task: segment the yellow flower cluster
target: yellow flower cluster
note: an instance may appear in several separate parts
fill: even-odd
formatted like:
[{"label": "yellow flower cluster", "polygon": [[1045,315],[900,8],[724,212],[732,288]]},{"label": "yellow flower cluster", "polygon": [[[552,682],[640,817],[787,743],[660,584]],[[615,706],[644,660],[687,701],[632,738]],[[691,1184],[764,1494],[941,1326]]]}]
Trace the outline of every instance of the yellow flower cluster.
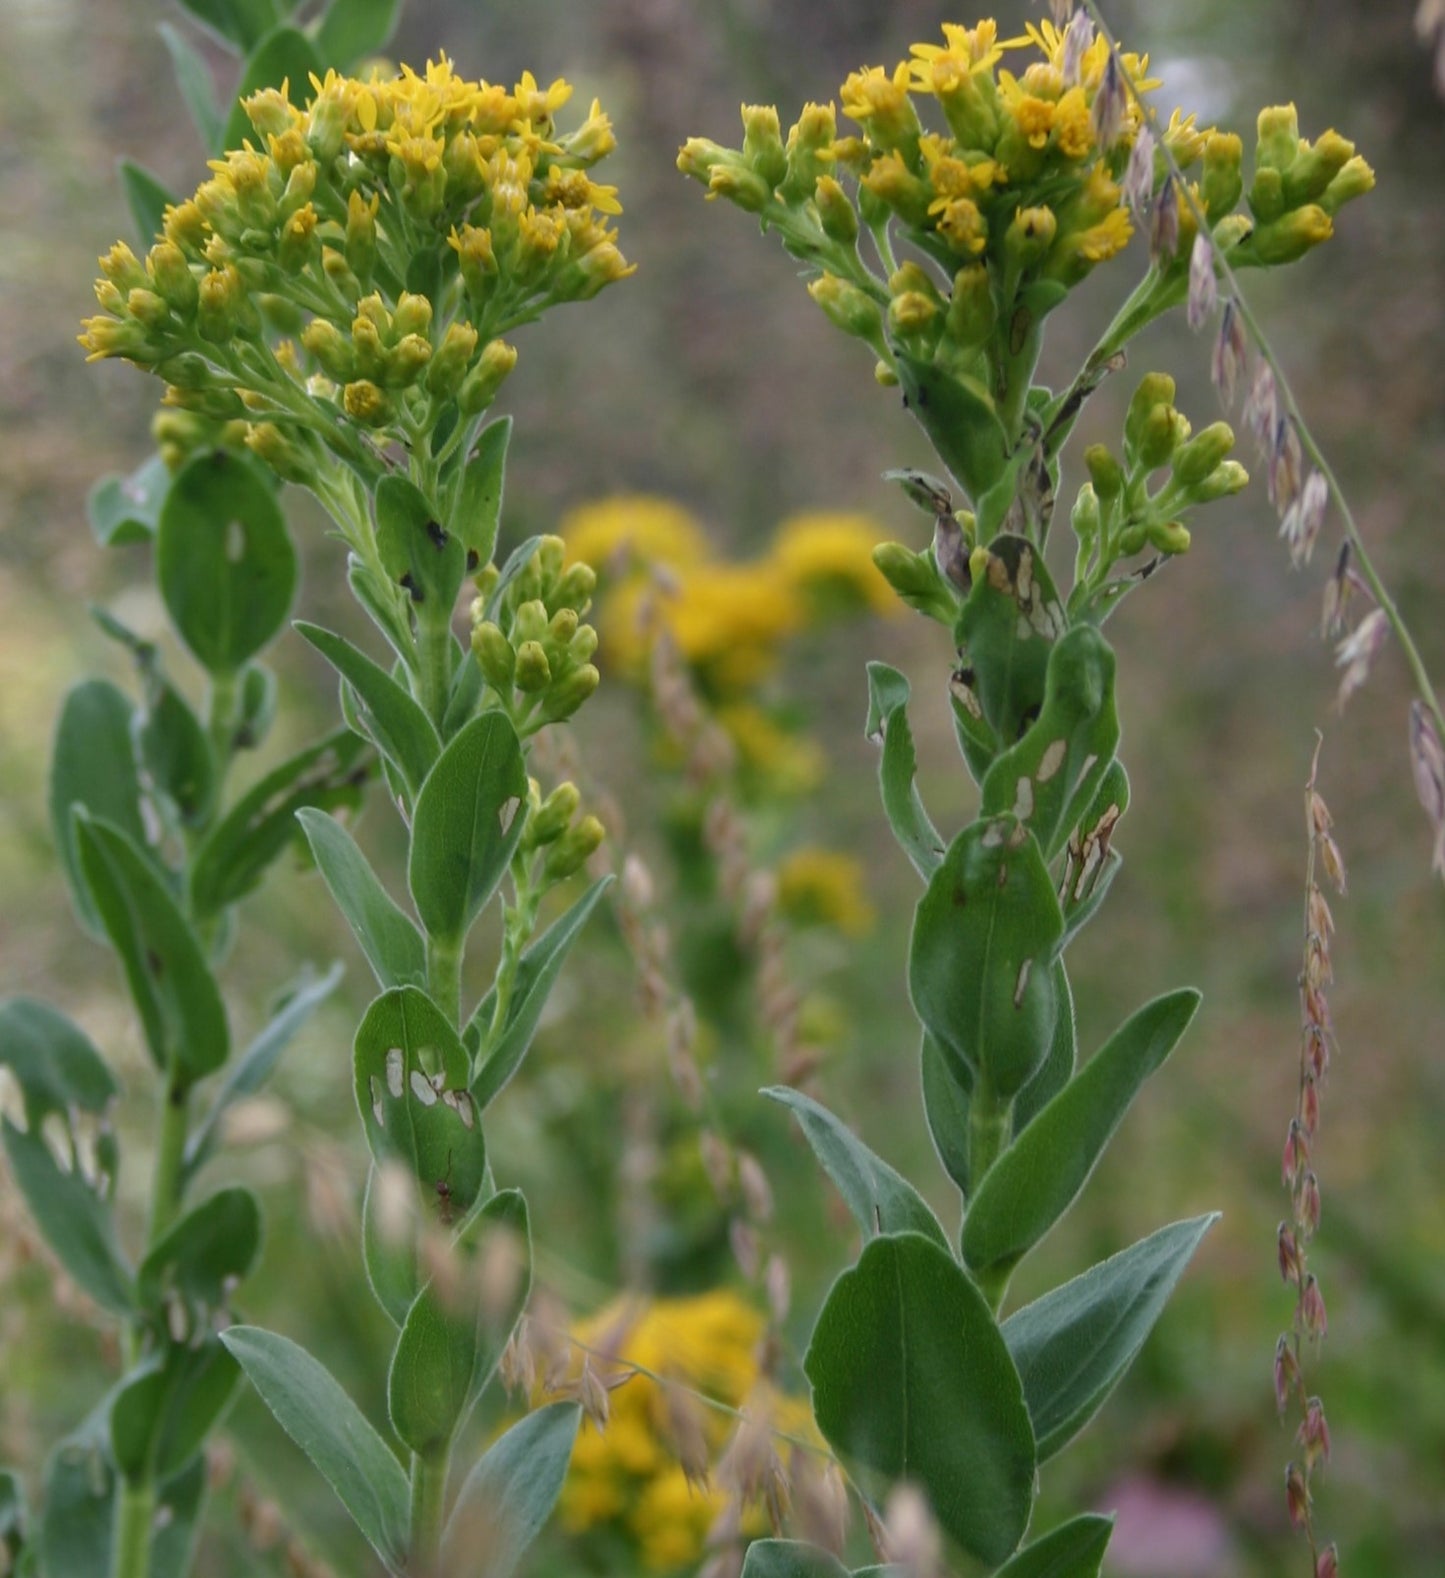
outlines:
[{"label": "yellow flower cluster", "polygon": [[[669,1572],[694,1565],[701,1556],[708,1530],[726,1503],[719,1487],[691,1482],[678,1460],[676,1409],[683,1406],[700,1432],[710,1465],[715,1465],[737,1423],[733,1416],[685,1396],[670,1405],[664,1387],[639,1373],[611,1393],[610,1417],[604,1431],[587,1422],[579,1434],[558,1507],[563,1526],[574,1534],[603,1529],[623,1534],[636,1548],[648,1571]],[[634,1364],[734,1409],[747,1405],[766,1407],[777,1431],[818,1441],[807,1403],[775,1394],[762,1384],[756,1355],[765,1325],[759,1313],[730,1291],[717,1291],[691,1298],[655,1301],[632,1312],[622,1305],[609,1306],[577,1329],[577,1338],[589,1348],[606,1348],[624,1365]]]},{"label": "yellow flower cluster", "polygon": [[102,260],[97,292],[103,313],[86,321],[81,340],[91,357],[122,357],[153,370],[171,385],[170,402],[217,420],[249,419],[258,451],[281,471],[304,471],[308,435],[337,444],[336,409],[378,436],[413,443],[454,410],[465,425],[488,406],[517,356],[501,336],[556,303],[586,299],[631,272],[606,221],[620,210],[614,187],[595,184],[588,171],[615,146],[610,124],[596,101],[582,125],[563,135],[553,121],[573,90],[561,79],[543,88],[527,72],[512,90],[460,77],[445,56],[419,74],[406,67],[394,78],[313,77],[305,106],[292,104],[288,83],[242,101],[258,139],[217,159],[193,198],[165,210],[163,232],[142,261],[120,242]]},{"label": "yellow flower cluster", "polygon": [[777,867],[779,908],[796,925],[824,925],[856,937],[866,933],[874,926],[875,914],[866,896],[863,869],[857,860],[839,851],[806,845],[789,853]]},{"label": "yellow flower cluster", "polygon": [[879,531],[867,517],[849,514],[802,513],[781,523],[765,556],[742,564],[713,558],[703,528],[689,512],[673,502],[643,495],[608,499],[573,510],[559,527],[571,557],[600,567],[603,594],[598,623],[609,657],[625,673],[640,674],[659,630],[666,630],[703,687],[715,700],[734,700],[752,693],[773,669],[784,645],[801,630],[832,614],[868,610],[891,612],[895,604],[871,557]]}]

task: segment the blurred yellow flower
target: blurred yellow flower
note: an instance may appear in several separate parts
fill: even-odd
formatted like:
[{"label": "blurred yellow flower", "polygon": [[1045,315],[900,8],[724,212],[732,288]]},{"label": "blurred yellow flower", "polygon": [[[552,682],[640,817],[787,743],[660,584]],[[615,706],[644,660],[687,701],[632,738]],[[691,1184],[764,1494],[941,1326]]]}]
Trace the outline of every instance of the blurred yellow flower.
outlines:
[{"label": "blurred yellow flower", "polygon": [[835,603],[892,614],[899,606],[887,584],[872,562],[872,551],[880,540],[880,527],[865,515],[808,511],[789,517],[777,527],[770,556],[792,589],[819,600],[825,609]]},{"label": "blurred yellow flower", "polygon": [[755,687],[774,667],[780,646],[805,623],[803,606],[786,581],[767,562],[741,565],[701,564],[683,578],[675,595],[664,602],[664,617],[682,655],[718,692],[737,694]]},{"label": "blurred yellow flower", "polygon": [[575,507],[563,519],[558,529],[567,545],[569,562],[584,561],[601,570],[618,555],[630,554],[641,568],[655,564],[678,571],[701,563],[710,556],[704,528],[686,508],[669,499],[648,495],[622,495]]},{"label": "blurred yellow flower", "polygon": [[732,702],[718,708],[717,719],[736,746],[741,767],[767,781],[768,787],[779,794],[800,795],[816,787],[821,781],[826,765],[822,752],[814,742],[781,726],[763,710],[750,702]]},{"label": "blurred yellow flower", "polygon": [[853,937],[866,933],[874,923],[874,911],[867,900],[862,867],[854,858],[840,852],[817,847],[802,847],[791,852],[777,867],[779,904],[782,912],[796,923],[832,926]]},{"label": "blurred yellow flower", "polygon": [[[612,1392],[610,1417],[604,1431],[587,1422],[579,1434],[559,1505],[563,1525],[574,1535],[605,1526],[625,1534],[636,1544],[643,1565],[650,1571],[669,1572],[695,1564],[703,1552],[706,1535],[727,1500],[720,1489],[691,1483],[676,1457],[667,1395],[649,1375],[635,1374]],[[696,1297],[610,1305],[574,1328],[579,1344],[613,1355],[618,1366],[639,1365],[733,1410],[761,1399],[780,1430],[818,1440],[806,1402],[775,1396],[761,1379],[757,1356],[765,1325],[762,1315],[733,1292],[719,1289]],[[694,1398],[694,1415],[710,1463],[715,1463],[736,1427],[736,1417]]]}]

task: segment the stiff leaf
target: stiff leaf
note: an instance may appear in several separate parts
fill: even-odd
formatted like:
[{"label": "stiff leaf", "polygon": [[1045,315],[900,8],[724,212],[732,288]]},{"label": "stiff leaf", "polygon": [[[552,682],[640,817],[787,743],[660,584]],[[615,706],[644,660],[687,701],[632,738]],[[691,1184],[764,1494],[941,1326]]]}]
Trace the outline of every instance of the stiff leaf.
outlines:
[{"label": "stiff leaf", "polygon": [[331,0],[319,28],[316,41],[319,54],[328,65],[344,68],[383,51],[391,39],[400,10],[401,0]]},{"label": "stiff leaf", "polygon": [[429,935],[459,946],[483,905],[490,899],[520,840],[525,818],[520,813],[528,792],[526,767],[516,732],[505,714],[492,710],[471,721],[446,747],[423,786],[416,802],[408,878],[416,909]]},{"label": "stiff leaf", "polygon": [[173,476],[161,457],[155,454],[127,477],[108,476],[95,483],[87,497],[86,510],[89,523],[98,544],[104,547],[120,546],[150,540],[157,530],[160,511]]},{"label": "stiff leaf", "polygon": [[[182,6],[222,41],[243,53],[253,48],[278,19],[274,0],[179,0]],[[240,142],[226,139],[225,147],[240,147]]]},{"label": "stiff leaf", "polygon": [[1113,1517],[1085,1513],[1057,1527],[1019,1551],[995,1574],[993,1578],[1098,1578],[1103,1557],[1113,1530]]},{"label": "stiff leaf", "polygon": [[81,868],[112,945],[120,958],[154,1062],[160,1069],[186,1086],[224,1064],[229,1052],[229,1033],[220,992],[194,931],[154,869],[123,831],[75,812]]},{"label": "stiff leaf", "polygon": [[509,415],[491,423],[482,431],[463,473],[461,491],[453,524],[456,534],[462,541],[473,569],[490,561],[495,549],[504,490],[506,456],[511,435],[512,419]]},{"label": "stiff leaf", "polygon": [[1025,538],[1006,533],[994,538],[959,619],[957,635],[967,654],[967,664],[954,686],[955,703],[971,711],[976,707],[1005,750],[1015,743],[1038,714],[1044,700],[1048,659],[1054,643],[1065,631],[1065,613],[1039,551]]},{"label": "stiff leaf", "polygon": [[875,1238],[866,1246],[858,1263],[835,1282],[817,1322],[803,1366],[812,1385],[815,1417],[825,1438],[850,1468],[864,1471],[864,1487],[877,1499],[902,1480],[922,1488],[940,1525],[964,1549],[985,1562],[1000,1563],[1015,1549],[1027,1525],[1034,1494],[1035,1444],[1019,1377],[981,1292],[949,1255],[927,1238],[912,1233]]},{"label": "stiff leaf", "polygon": [[54,742],[49,785],[49,805],[52,830],[79,919],[94,936],[104,935],[104,927],[80,868],[72,809],[78,806],[97,819],[119,827],[140,849],[147,849],[146,831],[141,812],[142,792],[133,744],[134,706],[121,690],[107,680],[91,679],[74,686],[65,696]]},{"label": "stiff leaf", "polygon": [[277,634],[285,620],[297,587],[297,561],[275,493],[256,462],[223,449],[197,453],[174,478],[160,515],[156,547],[156,575],[167,610],[190,651],[212,673],[234,673]]},{"label": "stiff leaf", "polygon": [[1003,1335],[1021,1375],[1042,1462],[1065,1446],[1093,1417],[1133,1361],[1216,1214],[1207,1214],[1160,1230],[1016,1312],[1003,1324]]},{"label": "stiff leaf", "polygon": [[469,1060],[455,1029],[422,990],[409,986],[387,990],[371,1004],[357,1031],[354,1052],[355,1095],[372,1155],[378,1163],[400,1162],[421,1187],[424,1203],[445,1222],[464,1219],[484,1192],[486,1168],[485,1144],[476,1107],[467,1088]]},{"label": "stiff leaf", "polygon": [[459,1286],[440,1288],[431,1282],[420,1290],[404,1321],[393,1354],[388,1379],[388,1398],[392,1425],[399,1439],[413,1451],[429,1457],[449,1444],[485,1388],[524,1309],[531,1288],[531,1248],[528,1215],[524,1197],[514,1189],[492,1196],[463,1226],[450,1248],[460,1261]]},{"label": "stiff leaf", "polygon": [[1058,1005],[1053,1036],[1047,1056],[1035,1074],[1016,1097],[1012,1112],[1012,1131],[1016,1135],[1067,1085],[1075,1069],[1077,1053],[1076,1026],[1073,998],[1064,961],[1058,958],[1053,965],[1054,987]]},{"label": "stiff leaf", "polygon": [[[254,1270],[261,1244],[261,1215],[255,1195],[240,1186],[222,1189],[189,1211],[165,1233],[143,1260],[137,1278],[137,1298],[142,1308],[157,1316],[163,1315],[171,1337],[178,1342],[207,1329],[214,1314],[228,1308],[234,1287]],[[183,1315],[187,1326],[183,1336],[179,1324]]]},{"label": "stiff leaf", "polygon": [[930,1208],[910,1183],[866,1146],[841,1120],[806,1094],[782,1086],[765,1088],[761,1093],[791,1109],[816,1157],[834,1182],[867,1239],[882,1234],[917,1232],[948,1251],[948,1239]]},{"label": "stiff leaf", "polygon": [[998,1095],[1009,1099],[1025,1086],[1047,1057],[1059,1008],[1052,967],[1063,925],[1052,882],[1035,840],[1017,819],[1006,816],[969,824],[954,841],[917,907],[909,961],[910,990],[920,1019],[948,1060],[956,1080],[968,1090],[983,1072]]},{"label": "stiff leaf", "polygon": [[417,927],[388,894],[358,846],[341,824],[321,811],[307,807],[297,814],[323,877],[383,988],[410,984],[424,987],[426,980],[425,944]]},{"label": "stiff leaf", "polygon": [[495,987],[483,998],[464,1031],[464,1041],[475,1054],[476,1071],[471,1084],[472,1095],[483,1111],[516,1072],[533,1040],[547,1000],[569,952],[613,877],[606,875],[591,885],[584,894],[524,952],[519,962],[507,1018],[494,1039],[489,1033],[495,1006]]},{"label": "stiff leaf", "polygon": [[980,381],[967,377],[959,378],[894,346],[894,361],[910,412],[923,428],[938,455],[971,499],[978,499],[1003,476],[1011,446],[991,395]]},{"label": "stiff leaf", "polygon": [[1083,809],[1088,808],[1112,761],[1120,736],[1114,697],[1115,654],[1096,629],[1079,625],[1058,639],[1048,657],[1045,694],[1041,712],[1022,739],[994,760],[983,782],[981,816],[1012,812],[1035,836],[1049,861],[1060,850]]},{"label": "stiff leaf", "polygon": [[206,151],[212,154],[220,154],[223,120],[215,95],[209,71],[205,63],[178,29],[168,22],[160,22],[159,31],[170,55],[178,88]]},{"label": "stiff leaf", "polygon": [[328,810],[359,805],[371,769],[366,742],[348,728],[342,728],[273,769],[247,791],[209,832],[197,848],[190,869],[191,910],[203,921],[242,898],[259,884],[267,869],[302,836],[295,815],[306,806]]},{"label": "stiff leaf", "polygon": [[[61,1263],[85,1292],[112,1313],[128,1315],[133,1308],[132,1275],[117,1242],[111,1206],[119,1157],[108,1115],[120,1092],[116,1080],[91,1042],[70,1020],[43,1002],[22,998],[0,1002],[0,1066],[7,1067],[19,1087],[25,1121],[23,1129],[6,1116],[0,1123],[11,1170],[38,1227]],[[82,1125],[94,1132],[93,1145],[82,1144]],[[88,1151],[90,1167],[81,1165]]]},{"label": "stiff leaf", "polygon": [[341,636],[306,622],[297,622],[295,629],[335,667],[354,693],[358,721],[386,758],[400,770],[413,801],[441,751],[441,742],[427,713],[393,677]]},{"label": "stiff leaf", "polygon": [[748,1548],[741,1578],[850,1578],[850,1571],[829,1552],[806,1542],[781,1539],[755,1540]]},{"label": "stiff leaf", "polygon": [[141,248],[147,251],[162,230],[164,210],[177,202],[177,198],[155,175],[133,160],[123,157],[119,162],[120,179]]},{"label": "stiff leaf", "polygon": [[466,572],[466,549],[460,537],[445,530],[428,498],[403,475],[393,473],[383,477],[377,486],[375,501],[377,550],[384,569],[393,581],[405,589],[420,618],[445,622],[450,616]]},{"label": "stiff leaf", "polygon": [[256,1327],[232,1326],[219,1338],[240,1365],[276,1419],[327,1480],[363,1534],[394,1575],[404,1569],[408,1540],[409,1490],[406,1475],[390,1449],[327,1370],[318,1361],[289,1339]]},{"label": "stiff leaf", "polygon": [[259,1090],[270,1076],[283,1051],[317,1005],[334,989],[342,977],[342,967],[336,963],[324,976],[314,977],[307,968],[288,994],[279,1010],[235,1061],[204,1120],[192,1132],[186,1146],[182,1177],[188,1183],[208,1160],[218,1140],[222,1118],[234,1102]]},{"label": "stiff leaf", "polygon": [[420,1288],[418,1264],[418,1236],[413,1222],[389,1222],[380,1201],[381,1170],[374,1162],[369,1173],[362,1211],[362,1254],[369,1284],[379,1305],[398,1329],[406,1319]]},{"label": "stiff leaf", "polygon": [[137,1483],[151,1472],[163,1479],[181,1471],[195,1457],[231,1402],[240,1378],[239,1366],[214,1335],[208,1333],[197,1344],[171,1343],[148,1357],[124,1378],[115,1394],[110,1413],[111,1456],[124,1479]]},{"label": "stiff leaf", "polygon": [[928,816],[915,785],[916,757],[906,708],[910,693],[909,681],[902,674],[886,664],[868,663],[869,709],[865,733],[869,739],[881,740],[880,785],[885,813],[898,842],[920,876],[927,883],[943,859],[946,846]]},{"label": "stiff leaf", "polygon": [[1192,1019],[1200,1001],[1199,992],[1186,988],[1156,998],[1133,1015],[1049,1104],[1029,1123],[980,1184],[965,1221],[962,1244],[965,1260],[978,1273],[1006,1274],[1067,1210],[1081,1190],[1143,1082],[1165,1061]]},{"label": "stiff leaf", "polygon": [[921,1057],[921,1083],[926,1118],[935,1150],[944,1169],[966,1199],[972,1188],[969,1162],[971,1086],[964,1086],[956,1076],[956,1069],[943,1054],[931,1035],[925,1031],[922,1038]]},{"label": "stiff leaf", "polygon": [[219,787],[214,757],[206,731],[183,695],[153,667],[146,676],[146,706],[133,720],[135,754],[165,818],[190,830],[204,825],[212,815]]},{"label": "stiff leaf", "polygon": [[444,1534],[441,1557],[447,1570],[460,1572],[474,1552],[486,1551],[485,1578],[511,1578],[523,1554],[546,1524],[564,1482],[581,1416],[578,1405],[559,1401],[534,1410],[496,1440],[469,1473],[461,1489]]},{"label": "stiff leaf", "polygon": [[[326,64],[306,34],[291,26],[273,27],[260,37],[253,22],[246,29],[245,47],[249,52],[223,134],[224,148],[241,148],[243,140],[259,141],[252,123],[241,106],[241,101],[263,88],[279,88],[284,80],[289,79],[295,102],[301,102],[311,75],[324,77]],[[276,18],[272,0],[228,0],[237,10],[258,11],[264,9],[273,13],[265,25]]]}]

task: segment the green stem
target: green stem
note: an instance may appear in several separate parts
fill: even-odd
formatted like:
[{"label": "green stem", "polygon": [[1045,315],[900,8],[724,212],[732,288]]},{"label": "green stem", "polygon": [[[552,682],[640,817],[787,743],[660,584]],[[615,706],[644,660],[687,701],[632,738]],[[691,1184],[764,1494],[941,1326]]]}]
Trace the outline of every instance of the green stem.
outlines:
[{"label": "green stem", "polygon": [[155,1510],[155,1491],[153,1481],[149,1475],[138,1485],[122,1481],[117,1506],[114,1549],[111,1570],[112,1578],[148,1578],[150,1563],[150,1543]]},{"label": "green stem", "polygon": [[[1012,1101],[999,1097],[985,1071],[980,1070],[970,1097],[969,1114],[969,1168],[971,1192],[976,1193],[984,1178],[1009,1143]],[[1010,1271],[979,1273],[975,1279],[994,1313],[1001,1306]]]},{"label": "green stem", "polygon": [[500,959],[495,982],[496,995],[493,1014],[483,1055],[494,1045],[506,1024],[522,953],[535,931],[536,917],[540,894],[531,889],[525,868],[514,868],[517,901],[507,914]]},{"label": "green stem", "polygon": [[438,1561],[445,1510],[445,1496],[450,1454],[450,1445],[432,1454],[414,1454],[412,1458],[410,1516],[411,1539],[408,1572],[411,1578],[438,1578],[440,1570]]},{"label": "green stem", "polygon": [[207,699],[207,724],[208,736],[219,777],[224,777],[234,749],[238,687],[238,675],[233,671],[213,673]]},{"label": "green stem", "polygon": [[452,649],[454,644],[449,619],[442,621],[428,617],[419,619],[417,628],[419,667],[420,701],[440,731],[450,694]]},{"label": "green stem", "polygon": [[188,1135],[189,1089],[173,1080],[165,1088],[158,1117],[148,1238],[148,1248],[153,1247],[169,1228],[179,1211],[182,1193],[182,1172],[185,1147]]},{"label": "green stem", "polygon": [[460,1024],[460,987],[462,950],[460,942],[449,939],[430,937],[426,941],[428,994],[455,1027]]}]

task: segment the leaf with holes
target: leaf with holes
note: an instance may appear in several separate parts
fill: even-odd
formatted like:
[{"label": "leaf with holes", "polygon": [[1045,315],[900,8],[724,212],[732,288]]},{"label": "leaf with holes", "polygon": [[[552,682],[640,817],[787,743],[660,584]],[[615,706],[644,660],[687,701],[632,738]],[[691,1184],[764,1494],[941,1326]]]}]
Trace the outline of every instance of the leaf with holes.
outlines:
[{"label": "leaf with holes", "polygon": [[978,1189],[965,1222],[962,1243],[965,1260],[976,1272],[1007,1273],[1045,1234],[1073,1203],[1144,1081],[1165,1061],[1184,1033],[1198,1008],[1201,994],[1190,987],[1156,998],[1133,1015],[1028,1125],[994,1165]]},{"label": "leaf with holes", "polygon": [[443,1537],[442,1560],[448,1571],[461,1571],[470,1551],[486,1550],[486,1578],[511,1578],[523,1554],[546,1525],[564,1483],[581,1416],[578,1405],[559,1401],[534,1410],[496,1439],[469,1473],[459,1493]]},{"label": "leaf with holes", "polygon": [[148,849],[141,807],[143,796],[133,743],[134,706],[126,695],[107,680],[91,679],[74,686],[65,696],[54,742],[49,783],[49,807],[53,836],[69,883],[76,913],[92,935],[104,935],[103,924],[80,868],[72,808],[78,806],[97,819],[118,827],[142,850]]},{"label": "leaf with holes", "polygon": [[369,1172],[362,1210],[362,1256],[369,1284],[378,1303],[397,1328],[404,1322],[420,1288],[418,1253],[420,1223],[413,1214],[410,1220],[388,1221],[387,1208],[381,1203],[382,1171],[374,1162]]},{"label": "leaf with holes", "polygon": [[1043,705],[1048,661],[1052,647],[1065,630],[1065,613],[1040,553],[1026,538],[1004,533],[989,543],[985,564],[975,580],[958,622],[957,637],[966,654],[965,679],[985,721],[1005,750],[1019,739]]},{"label": "leaf with holes", "polygon": [[216,450],[196,454],[175,477],[160,513],[156,549],[156,573],[163,599],[179,633],[202,666],[215,673],[234,673],[278,633],[285,621],[297,584],[297,561],[275,493],[256,463],[228,451]]},{"label": "leaf with holes", "polygon": [[1064,948],[1083,929],[1104,900],[1123,860],[1111,844],[1116,827],[1129,805],[1129,781],[1122,763],[1116,759],[1103,777],[1088,808],[1070,838],[1060,897],[1065,921]]},{"label": "leaf with holes", "polygon": [[1114,699],[1115,655],[1097,630],[1081,625],[1065,633],[1054,645],[1048,659],[1045,695],[1040,714],[1020,741],[995,759],[983,782],[981,815],[1011,812],[1034,833],[1047,860],[1059,852],[1083,809],[1090,805],[1118,748],[1119,728]]},{"label": "leaf with holes", "polygon": [[123,831],[75,812],[81,869],[113,946],[120,959],[156,1067],[186,1086],[224,1064],[229,1052],[229,1032],[220,993],[196,934],[160,878]]},{"label": "leaf with holes", "polygon": [[421,1289],[406,1316],[394,1350],[388,1378],[388,1399],[392,1425],[399,1439],[413,1451],[428,1457],[447,1446],[465,1421],[492,1376],[526,1304],[531,1289],[531,1245],[527,1206],[519,1191],[508,1190],[493,1196],[464,1223],[450,1247],[458,1262],[456,1280],[443,1287],[432,1281]]},{"label": "leaf with holes", "polygon": [[525,818],[521,813],[527,794],[527,771],[516,732],[506,714],[493,710],[474,719],[449,742],[423,786],[415,806],[408,880],[416,909],[429,935],[460,945],[482,907],[490,900],[519,843]]},{"label": "leaf with holes", "polygon": [[954,841],[917,907],[910,951],[909,980],[915,1010],[966,1090],[984,1070],[995,1092],[1008,1099],[1027,1084],[1047,1058],[1059,1008],[1052,966],[1063,924],[1051,879],[1035,840],[1015,818],[1006,816],[969,824]]},{"label": "leaf with holes", "polygon": [[205,921],[253,890],[273,863],[302,837],[296,813],[307,806],[328,810],[359,806],[374,763],[365,740],[343,727],[279,765],[250,788],[210,830],[195,851],[190,868],[190,901],[198,920]]},{"label": "leaf with holes", "polygon": [[0,1123],[10,1167],[36,1224],[61,1263],[85,1292],[113,1314],[129,1315],[133,1307],[132,1273],[117,1242],[112,1206],[119,1157],[109,1113],[119,1094],[118,1083],[91,1042],[70,1020],[43,1002],[19,997],[0,1003],[0,1065],[9,1069],[19,1087],[25,1124],[23,1129],[6,1116]]},{"label": "leaf with holes", "polygon": [[880,1501],[898,1482],[911,1481],[925,1493],[942,1530],[972,1555],[989,1564],[1001,1563],[1015,1549],[1028,1523],[1034,1495],[1035,1445],[1019,1376],[982,1293],[950,1256],[927,1238],[910,1233],[872,1239],[855,1266],[836,1280],[816,1324],[803,1366],[812,1385],[815,1418],[826,1440],[873,1498]]},{"label": "leaf with holes", "polygon": [[344,638],[318,626],[299,620],[294,628],[323,655],[353,691],[358,722],[382,752],[401,772],[413,800],[441,751],[441,742],[428,714],[394,678]]},{"label": "leaf with holes", "polygon": [[1040,1462],[1053,1455],[1077,1435],[1100,1408],[1133,1361],[1206,1232],[1218,1218],[1213,1213],[1167,1226],[1016,1312],[1003,1324],[1003,1335],[1020,1373],[1037,1437]]},{"label": "leaf with holes", "polygon": [[409,1493],[406,1475],[390,1449],[327,1370],[301,1347],[278,1334],[248,1326],[233,1326],[220,1336],[279,1423],[328,1481],[362,1532],[393,1575],[405,1570],[408,1543]]},{"label": "leaf with holes", "polygon": [[383,477],[377,487],[375,503],[377,551],[390,580],[404,588],[421,615],[437,618],[439,623],[449,618],[466,572],[466,548],[460,536],[445,530],[433,505],[419,489],[404,476],[394,473]]},{"label": "leaf with holes", "polygon": [[418,1182],[429,1210],[445,1224],[463,1220],[485,1191],[486,1148],[476,1105],[467,1088],[469,1059],[456,1031],[423,990],[408,986],[387,990],[371,1004],[357,1031],[354,1052],[355,1094],[372,1155],[379,1164],[399,1161]]},{"label": "leaf with holes", "polygon": [[867,1239],[881,1233],[918,1232],[946,1250],[949,1242],[931,1209],[909,1182],[869,1149],[841,1120],[807,1095],[782,1086],[764,1088],[761,1093],[791,1110],[819,1162],[833,1181]]},{"label": "leaf with holes", "polygon": [[418,928],[389,895],[349,833],[335,819],[318,810],[307,808],[297,814],[321,873],[383,988],[410,984],[424,987],[426,980],[425,946]]},{"label": "leaf with holes", "polygon": [[[255,1268],[261,1244],[261,1215],[255,1195],[240,1186],[220,1190],[182,1216],[149,1251],[137,1274],[137,1298],[142,1308],[156,1315],[164,1314],[172,1340],[182,1342],[210,1327],[212,1316],[227,1309],[235,1287]],[[179,1328],[182,1316],[187,1320],[184,1332]]]},{"label": "leaf with holes", "polygon": [[475,1055],[476,1071],[470,1089],[480,1108],[485,1109],[516,1072],[532,1042],[548,998],[568,954],[603,894],[611,885],[613,878],[607,875],[599,879],[523,953],[518,965],[508,1015],[494,1038],[489,1034],[496,1003],[495,987],[482,999],[463,1032],[464,1042]]},{"label": "leaf with holes", "polygon": [[236,1059],[204,1120],[192,1131],[185,1150],[182,1178],[189,1182],[209,1158],[219,1137],[221,1122],[227,1110],[236,1101],[261,1089],[286,1047],[317,1005],[337,986],[343,973],[340,964],[334,964],[324,976],[315,977],[306,966],[270,1021]]},{"label": "leaf with holes", "polygon": [[865,732],[868,739],[881,741],[880,784],[885,813],[902,850],[926,883],[943,859],[945,846],[922,804],[915,782],[917,763],[907,711],[910,689],[906,676],[885,664],[874,662],[868,664],[869,709]]}]

